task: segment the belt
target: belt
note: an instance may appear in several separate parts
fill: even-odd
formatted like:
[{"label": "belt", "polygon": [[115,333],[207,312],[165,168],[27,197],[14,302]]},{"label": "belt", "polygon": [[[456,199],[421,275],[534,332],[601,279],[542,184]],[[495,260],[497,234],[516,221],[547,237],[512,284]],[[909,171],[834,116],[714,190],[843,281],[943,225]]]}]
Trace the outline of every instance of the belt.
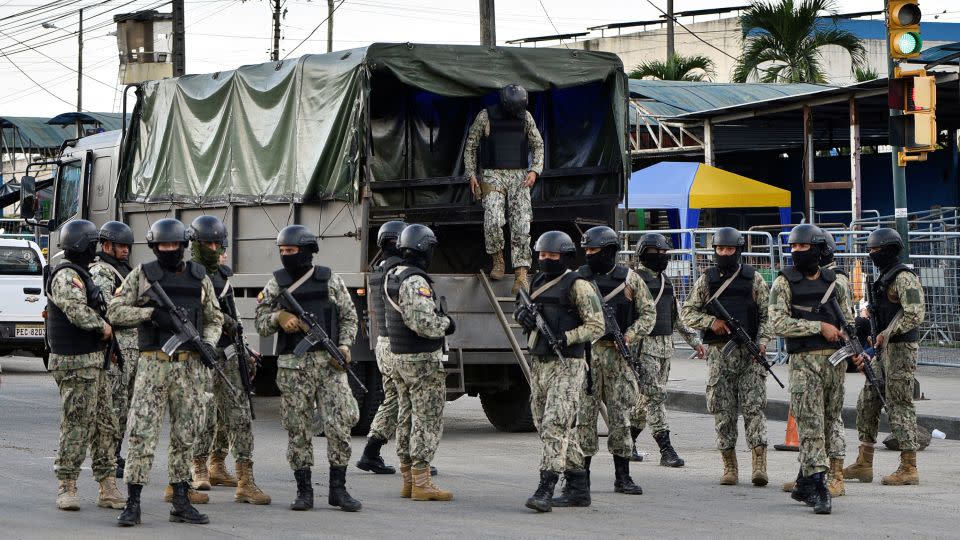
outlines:
[{"label": "belt", "polygon": [[141,352],[141,356],[158,361],[187,361],[191,359],[199,359],[199,353],[192,351],[177,351],[171,356],[160,350],[154,351],[145,351]]}]

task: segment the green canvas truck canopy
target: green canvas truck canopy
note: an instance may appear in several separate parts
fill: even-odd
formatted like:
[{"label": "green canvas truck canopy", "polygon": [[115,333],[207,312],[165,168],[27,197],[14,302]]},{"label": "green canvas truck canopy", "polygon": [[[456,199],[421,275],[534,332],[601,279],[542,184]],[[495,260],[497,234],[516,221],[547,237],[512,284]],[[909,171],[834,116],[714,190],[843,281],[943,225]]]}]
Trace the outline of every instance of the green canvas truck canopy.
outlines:
[{"label": "green canvas truck canopy", "polygon": [[[549,120],[560,134],[552,148],[553,167],[564,168],[606,165],[626,177],[630,161],[625,147],[627,80],[620,60],[614,54],[573,50],[410,44],[373,44],[368,47],[242,67],[229,71],[143,83],[127,137],[121,183],[125,201],[189,201],[193,203],[238,202],[296,202],[331,199],[357,201],[362,177],[371,183],[462,174],[462,146],[471,117],[505,84],[519,83],[531,91],[531,108],[550,106]],[[617,196],[622,187],[606,188]],[[410,113],[427,107],[429,114]],[[582,87],[584,91],[561,92]]]}]

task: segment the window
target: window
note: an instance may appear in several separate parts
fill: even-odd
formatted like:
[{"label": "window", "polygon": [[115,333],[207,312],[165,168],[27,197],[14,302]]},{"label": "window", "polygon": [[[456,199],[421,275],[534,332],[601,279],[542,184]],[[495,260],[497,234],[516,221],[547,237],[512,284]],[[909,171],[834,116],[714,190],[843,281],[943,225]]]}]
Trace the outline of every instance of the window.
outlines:
[{"label": "window", "polygon": [[36,252],[30,248],[22,247],[2,247],[0,250],[0,275],[41,275],[42,271],[42,264]]},{"label": "window", "polygon": [[80,201],[82,169],[82,161],[78,160],[73,162],[61,164],[57,186],[55,213],[56,223],[58,226],[64,223],[77,214],[80,208]]}]

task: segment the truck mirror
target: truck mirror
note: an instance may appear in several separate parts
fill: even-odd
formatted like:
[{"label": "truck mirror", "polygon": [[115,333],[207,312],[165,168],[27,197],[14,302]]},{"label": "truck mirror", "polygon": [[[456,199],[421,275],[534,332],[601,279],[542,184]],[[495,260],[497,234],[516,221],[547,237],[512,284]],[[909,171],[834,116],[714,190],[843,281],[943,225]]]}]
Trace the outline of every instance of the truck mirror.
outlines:
[{"label": "truck mirror", "polygon": [[20,180],[20,214],[22,219],[26,220],[35,219],[37,204],[35,178],[31,176],[23,176]]}]

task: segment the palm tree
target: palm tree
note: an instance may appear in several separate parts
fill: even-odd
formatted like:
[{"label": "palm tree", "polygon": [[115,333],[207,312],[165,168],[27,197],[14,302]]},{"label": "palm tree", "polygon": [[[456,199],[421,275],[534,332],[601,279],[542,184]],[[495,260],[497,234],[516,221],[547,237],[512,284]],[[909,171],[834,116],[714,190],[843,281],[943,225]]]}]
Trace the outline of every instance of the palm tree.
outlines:
[{"label": "palm tree", "polygon": [[679,54],[675,54],[666,61],[653,60],[639,64],[630,74],[630,78],[640,79],[648,77],[661,80],[682,81],[709,81],[715,76],[714,63],[710,58],[702,55],[686,56]]},{"label": "palm tree", "polygon": [[857,82],[865,82],[874,80],[879,78],[879,75],[877,71],[871,67],[868,66],[864,67],[854,67],[854,77]]},{"label": "palm tree", "polygon": [[775,4],[754,0],[751,6],[740,17],[744,48],[733,75],[734,82],[746,82],[752,75],[762,82],[825,83],[826,78],[821,65],[821,48],[830,45],[838,46],[846,50],[852,59],[854,68],[862,66],[865,62],[866,52],[861,40],[850,32],[836,28],[818,17],[821,13],[836,14],[835,0],[781,0]]}]

